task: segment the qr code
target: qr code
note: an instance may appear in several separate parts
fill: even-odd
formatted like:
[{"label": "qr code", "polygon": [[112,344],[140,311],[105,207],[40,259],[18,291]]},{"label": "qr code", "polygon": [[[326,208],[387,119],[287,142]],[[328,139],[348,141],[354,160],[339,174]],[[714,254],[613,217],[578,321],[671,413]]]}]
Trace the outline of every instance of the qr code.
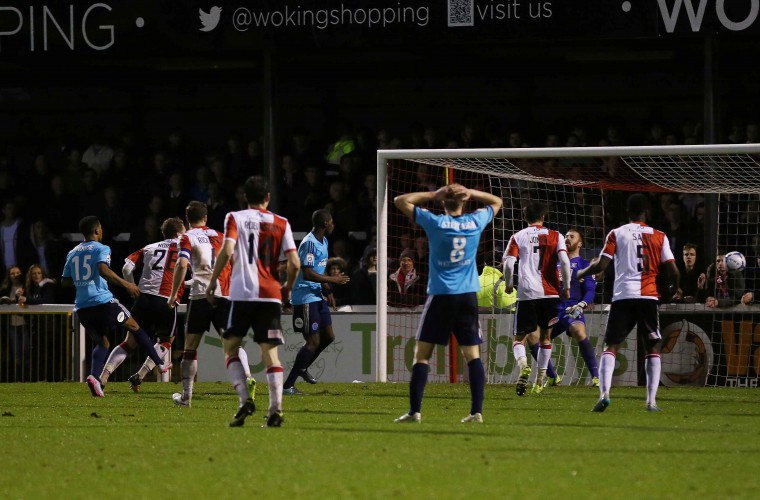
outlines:
[{"label": "qr code", "polygon": [[474,0],[448,0],[448,26],[474,26]]}]

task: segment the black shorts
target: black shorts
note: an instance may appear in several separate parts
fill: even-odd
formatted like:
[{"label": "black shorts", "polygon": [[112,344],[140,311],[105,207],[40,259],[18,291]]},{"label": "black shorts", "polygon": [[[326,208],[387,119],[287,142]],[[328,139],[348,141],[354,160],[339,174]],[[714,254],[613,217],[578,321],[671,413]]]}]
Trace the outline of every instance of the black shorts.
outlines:
[{"label": "black shorts", "polygon": [[243,301],[233,301],[231,305],[226,330],[222,333],[223,338],[238,337],[245,337],[249,329],[253,329],[253,338],[256,343],[266,343],[280,346],[284,341],[281,324],[281,304],[277,302]]},{"label": "black shorts", "polygon": [[513,332],[515,336],[523,336],[531,333],[538,328],[547,329],[554,325],[557,321],[558,317],[558,310],[559,298],[541,298],[543,299],[522,300],[518,301],[515,314]]},{"label": "black shorts", "polygon": [[650,299],[624,299],[612,302],[605,333],[605,344],[610,345],[617,345],[624,341],[634,326],[637,326],[637,335],[651,342],[661,340],[659,325],[658,301]]},{"label": "black shorts", "polygon": [[141,327],[151,333],[162,338],[172,337],[176,334],[177,320],[177,313],[176,308],[170,308],[167,302],[167,298],[155,295],[147,294],[141,294],[136,300],[132,308],[132,315]]},{"label": "black shorts", "polygon": [[216,297],[213,306],[204,298],[189,301],[188,305],[185,330],[186,333],[195,334],[202,334],[209,331],[211,324],[219,332],[220,336],[226,327],[229,316],[230,302],[229,300]]},{"label": "black shorts", "polygon": [[119,327],[129,319],[130,315],[129,310],[116,299],[112,299],[111,301],[100,305],[79,309],[76,312],[80,323],[85,329],[87,333],[94,342],[100,342],[103,336],[107,336],[110,332]]},{"label": "black shorts", "polygon": [[328,304],[325,300],[321,300],[300,305],[293,305],[293,321],[294,331],[302,334],[305,338],[310,335],[318,334],[322,328],[332,325],[331,315]]},{"label": "black shorts", "polygon": [[464,346],[480,345],[483,341],[479,324],[477,299],[475,292],[450,295],[428,295],[421,315],[416,338],[418,340],[440,345],[447,345],[451,334],[453,333],[459,345]]}]

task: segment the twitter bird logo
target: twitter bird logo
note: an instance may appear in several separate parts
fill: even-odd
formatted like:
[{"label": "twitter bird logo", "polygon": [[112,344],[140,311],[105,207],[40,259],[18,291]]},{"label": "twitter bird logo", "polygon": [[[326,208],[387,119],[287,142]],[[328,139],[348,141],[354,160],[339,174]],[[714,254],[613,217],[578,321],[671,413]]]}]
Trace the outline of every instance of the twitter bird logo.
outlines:
[{"label": "twitter bird logo", "polygon": [[204,12],[202,9],[199,9],[199,17],[201,22],[203,26],[199,31],[209,32],[215,29],[219,22],[222,9],[221,7],[213,6],[208,13]]}]

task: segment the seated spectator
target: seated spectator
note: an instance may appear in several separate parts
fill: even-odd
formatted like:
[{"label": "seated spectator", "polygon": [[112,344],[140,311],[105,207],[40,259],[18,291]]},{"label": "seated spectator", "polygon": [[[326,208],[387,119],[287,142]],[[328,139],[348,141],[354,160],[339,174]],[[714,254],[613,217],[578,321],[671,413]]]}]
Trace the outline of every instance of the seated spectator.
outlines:
[{"label": "seated spectator", "polygon": [[423,304],[426,299],[426,278],[419,274],[415,269],[414,254],[413,250],[407,249],[402,252],[399,259],[399,268],[391,274],[388,279],[388,305],[394,307],[412,307]]},{"label": "seated spectator", "polygon": [[719,253],[716,257],[716,261],[707,268],[707,273],[700,275],[698,283],[698,289],[703,290],[708,295],[705,304],[708,308],[723,307],[729,307],[741,304],[747,304],[752,301],[752,293],[745,293],[745,279],[742,271],[729,271],[726,266],[724,258],[725,253]]},{"label": "seated spectator", "polygon": [[350,280],[351,290],[351,303],[354,305],[375,305],[377,301],[376,298],[377,276],[377,254],[375,246],[370,245],[365,248],[361,263],[361,267],[354,272]]},{"label": "seated spectator", "polygon": [[[336,307],[339,307],[351,304],[351,292],[350,285],[348,284],[341,285],[331,284],[332,294],[335,300]],[[333,257],[328,259],[327,265],[325,271],[325,275],[335,276],[339,276],[342,274],[346,274],[346,263],[341,257]]]}]

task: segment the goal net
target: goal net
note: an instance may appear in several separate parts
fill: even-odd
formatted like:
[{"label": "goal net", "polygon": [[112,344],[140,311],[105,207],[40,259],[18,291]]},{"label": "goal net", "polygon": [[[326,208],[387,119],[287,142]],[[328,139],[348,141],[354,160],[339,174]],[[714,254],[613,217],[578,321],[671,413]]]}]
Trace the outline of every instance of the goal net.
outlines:
[{"label": "goal net", "polygon": [[[626,198],[633,192],[647,193],[651,201],[649,224],[667,233],[686,289],[693,279],[695,289],[684,302],[670,303],[672,293],[664,273],[658,287],[663,298],[659,316],[663,338],[661,383],[667,385],[756,386],[760,372],[760,335],[753,334],[760,321],[760,310],[747,295],[760,288],[760,235],[760,145],[721,145],[713,146],[451,150],[383,150],[378,152],[378,277],[378,291],[376,359],[377,381],[408,382],[414,360],[414,341],[425,297],[428,251],[425,233],[393,207],[393,197],[407,192],[433,190],[452,181],[500,196],[505,204],[481,237],[477,258],[481,287],[479,297],[481,330],[484,338],[481,353],[489,383],[515,383],[519,373],[511,350],[514,297],[506,294],[501,276],[501,258],[510,236],[525,227],[520,208],[526,200],[541,200],[548,208],[545,225],[564,234],[573,228],[584,237],[578,255],[587,261],[598,255],[608,231],[628,221],[625,209]],[[590,384],[591,376],[576,342],[559,330],[553,342],[552,364],[564,384]],[[597,283],[593,304],[586,312],[586,332],[599,359],[612,291],[612,266]],[[637,385],[644,382],[643,347],[633,332],[621,347],[614,376],[615,385]],[[447,347],[437,347],[430,361],[430,382],[462,382],[468,370],[453,342]],[[707,266],[732,250],[745,255],[747,269],[722,272],[721,265]],[[695,248],[696,264],[685,269],[684,251]],[[432,204],[428,209],[440,213],[441,208]],[[479,207],[468,203],[465,212]],[[712,297],[720,304],[709,308]]]}]

